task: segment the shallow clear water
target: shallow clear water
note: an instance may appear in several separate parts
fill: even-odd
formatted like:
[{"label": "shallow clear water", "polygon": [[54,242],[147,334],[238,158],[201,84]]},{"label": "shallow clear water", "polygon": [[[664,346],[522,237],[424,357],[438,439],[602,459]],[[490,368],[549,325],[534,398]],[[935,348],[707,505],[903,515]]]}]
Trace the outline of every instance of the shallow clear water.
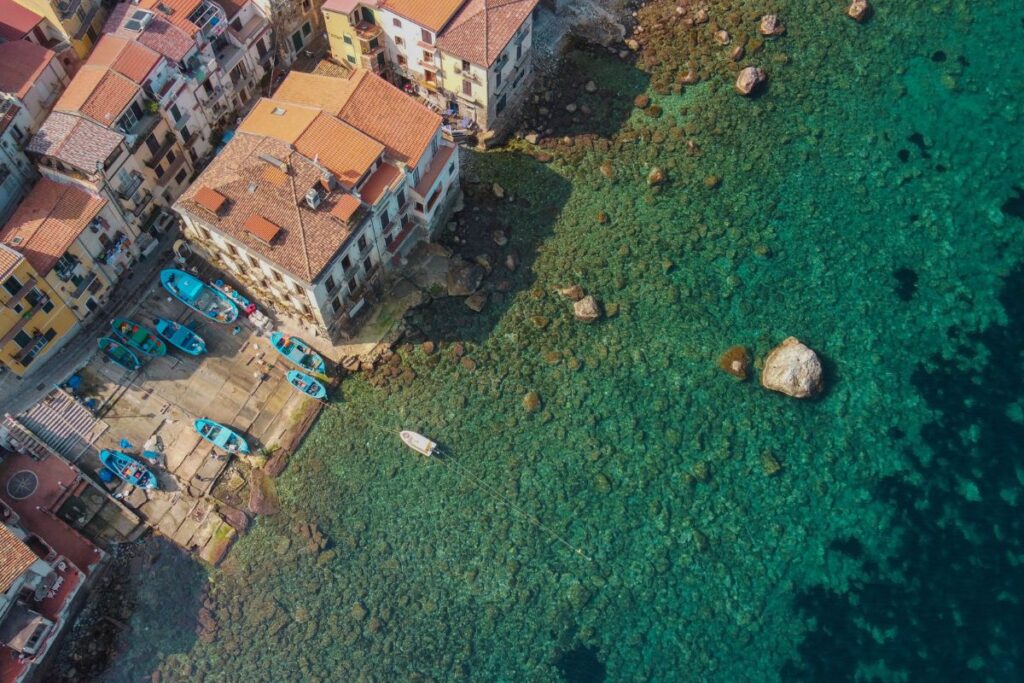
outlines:
[{"label": "shallow clear water", "polygon": [[[1021,504],[1024,500],[1024,306],[1024,212],[1020,78],[1024,12],[1016,2],[882,2],[873,20],[860,26],[843,16],[841,3],[777,1],[789,33],[747,60],[769,70],[770,89],[754,101],[734,95],[721,49],[690,45],[682,28],[660,39],[666,58],[638,68],[596,51],[571,55],[577,100],[594,114],[559,134],[595,134],[600,141],[553,149],[554,163],[540,164],[521,146],[476,157],[466,217],[478,248],[499,265],[513,248],[524,261],[513,275],[497,264],[488,282],[507,280],[512,290],[478,316],[456,301],[436,303],[413,320],[442,350],[429,358],[417,347],[402,351],[403,373],[380,388],[350,379],[277,483],[283,513],[261,520],[193,601],[162,599],[184,580],[179,570],[157,566],[142,586],[125,653],[108,679],[132,680],[158,669],[162,680],[467,680],[500,681],[868,679],[893,680],[1017,680],[1024,677]],[[746,344],[758,359],[791,334],[815,348],[825,360],[828,391],[819,401],[800,402],[733,379],[716,367],[719,354],[734,344]],[[577,282],[618,313],[594,326],[579,325],[555,289]],[[415,457],[396,439],[398,428],[416,429],[444,441],[456,463],[446,466]],[[764,8],[733,3],[713,17],[737,36]],[[676,95],[665,86],[690,58],[713,77]],[[591,557],[585,560],[497,500],[476,478]],[[327,551],[311,551],[294,529],[312,521],[331,541]],[[206,638],[166,614],[196,616],[205,600]],[[663,113],[656,119],[632,107],[633,96],[646,90]],[[665,169],[670,182],[654,193],[645,182],[652,164]],[[487,235],[500,226],[510,233],[511,246],[499,249]],[[528,414],[521,401],[530,390],[541,396],[541,409]],[[497,205],[489,190],[496,181],[514,197]],[[602,89],[590,96],[581,85],[589,77]],[[774,476],[765,469],[769,455],[783,466]],[[473,364],[454,358],[457,341]],[[598,171],[610,159],[614,181]]]}]

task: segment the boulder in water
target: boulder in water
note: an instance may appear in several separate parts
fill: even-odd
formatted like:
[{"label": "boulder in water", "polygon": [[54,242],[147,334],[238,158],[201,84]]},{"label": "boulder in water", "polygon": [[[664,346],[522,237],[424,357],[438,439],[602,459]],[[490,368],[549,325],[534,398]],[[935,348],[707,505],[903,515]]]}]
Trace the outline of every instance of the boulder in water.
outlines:
[{"label": "boulder in water", "polygon": [[766,358],[761,378],[762,385],[771,390],[780,392],[795,398],[808,398],[819,394],[824,388],[821,363],[816,353],[794,337],[789,337],[770,352]]},{"label": "boulder in water", "polygon": [[719,359],[718,364],[721,369],[727,373],[741,380],[746,380],[750,371],[751,360],[747,348],[741,345],[737,345],[731,347],[724,352]]},{"label": "boulder in water", "polygon": [[476,291],[484,277],[484,270],[479,265],[463,260],[452,263],[446,276],[447,291],[450,296],[468,296]]},{"label": "boulder in water", "polygon": [[866,0],[852,0],[852,1],[847,10],[847,15],[859,23],[866,21],[869,17],[872,11],[870,3]]},{"label": "boulder in water", "polygon": [[588,323],[592,323],[600,319],[601,315],[601,308],[599,303],[591,294],[574,303],[574,314],[576,319],[581,322]]},{"label": "boulder in water", "polygon": [[768,37],[776,37],[784,34],[786,29],[777,15],[773,14],[763,15],[760,21],[759,28],[761,35]]},{"label": "boulder in water", "polygon": [[765,71],[757,67],[750,66],[741,70],[735,83],[735,89],[740,95],[749,96],[755,93],[763,84],[767,79],[767,75]]}]

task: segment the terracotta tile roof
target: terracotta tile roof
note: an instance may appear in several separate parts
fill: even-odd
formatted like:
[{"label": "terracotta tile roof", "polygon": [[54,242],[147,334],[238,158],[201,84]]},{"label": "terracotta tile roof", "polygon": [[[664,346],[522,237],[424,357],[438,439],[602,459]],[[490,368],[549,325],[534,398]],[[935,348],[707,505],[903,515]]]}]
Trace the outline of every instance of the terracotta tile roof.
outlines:
[{"label": "terracotta tile roof", "polygon": [[160,55],[154,51],[136,42],[120,37],[108,34],[103,36],[90,55],[86,63],[92,65],[109,67],[140,85],[160,61]]},{"label": "terracotta tile roof", "polygon": [[349,222],[354,214],[362,207],[362,202],[352,194],[343,194],[336,203],[334,208],[331,210],[331,214],[338,218],[345,223]]},{"label": "terracotta tile roof", "polygon": [[411,21],[420,26],[435,32],[440,31],[453,16],[465,0],[381,0],[380,6]]},{"label": "terracotta tile roof", "polygon": [[351,77],[346,73],[344,77],[334,77],[326,75],[311,74],[297,71],[291,71],[273,94],[273,99],[318,108],[336,115],[344,105],[361,79],[361,71],[354,72]]},{"label": "terracotta tile roof", "polygon": [[339,118],[383,144],[391,156],[414,167],[430,144],[441,124],[441,117],[428,109],[377,75],[362,70],[354,77],[359,79],[352,93],[339,113]]},{"label": "terracotta tile roof", "polygon": [[318,162],[332,172],[343,187],[350,189],[361,180],[384,151],[384,146],[329,114],[320,113],[295,142],[295,149],[306,157]]},{"label": "terracotta tile roof", "polygon": [[224,10],[228,20],[232,19],[250,0],[217,0],[217,2]]},{"label": "terracotta tile roof", "polygon": [[27,146],[28,152],[52,157],[83,171],[94,172],[98,163],[104,163],[121,143],[124,137],[121,133],[103,127],[79,115],[54,111],[47,118]]},{"label": "terracotta tile roof", "polygon": [[0,243],[0,281],[4,280],[10,274],[14,271],[23,258],[19,253],[4,244]]},{"label": "terracotta tile roof", "polygon": [[246,220],[243,225],[244,228],[258,239],[271,245],[280,232],[280,227],[263,217],[257,214],[252,214]]},{"label": "terracotta tile roof", "polygon": [[22,6],[13,0],[0,0],[0,39],[11,41],[19,40],[24,37],[43,20],[42,16]]},{"label": "terracotta tile roof", "polygon": [[25,543],[11,532],[5,524],[0,523],[0,593],[4,593],[10,589],[14,582],[24,574],[38,559]]},{"label": "terracotta tile roof", "polygon": [[139,85],[118,73],[101,66],[87,64],[80,69],[56,104],[55,109],[61,111],[79,111],[104,126],[112,126],[117,120],[125,109],[134,99],[140,90]]},{"label": "terracotta tile roof", "polygon": [[203,207],[214,214],[218,213],[226,201],[226,197],[220,193],[205,186],[200,186],[195,195],[195,201]]},{"label": "terracotta tile roof", "polygon": [[287,103],[283,103],[268,99],[262,98],[245,118],[237,130],[261,136],[271,136],[288,143],[294,143],[319,114],[319,109]]},{"label": "terracotta tile roof", "polygon": [[63,185],[44,177],[38,181],[0,232],[0,241],[21,253],[42,277],[46,275],[108,201],[103,198],[89,194],[75,185]]},{"label": "terracotta tile roof", "polygon": [[489,68],[497,59],[519,28],[527,19],[540,0],[469,0],[436,40],[438,48],[457,57]]},{"label": "terracotta tile roof", "polygon": [[131,42],[137,42],[157,52],[175,63],[180,62],[196,44],[191,34],[174,25],[161,14],[157,13],[142,33],[125,28],[124,24],[130,19],[130,13],[137,11],[139,6],[125,2],[117,5],[111,12],[104,26],[103,33],[112,34]]},{"label": "terracotta tile roof", "polygon": [[12,42],[0,43],[0,63],[3,67],[0,71],[0,91],[13,94],[19,98],[24,98],[35,83],[39,76],[56,56],[53,51],[25,40],[17,40]]},{"label": "terracotta tile roof", "polygon": [[359,193],[361,198],[369,205],[375,205],[380,197],[393,185],[395,181],[401,177],[401,172],[395,165],[388,163],[380,164],[380,166],[361,188]]},{"label": "terracotta tile roof", "polygon": [[[138,6],[143,9],[158,12],[167,18],[171,23],[184,31],[191,37],[198,31],[198,27],[189,20],[189,16],[201,4],[201,0],[140,0]],[[164,11],[165,7],[171,10],[170,14]]]},{"label": "terracotta tile roof", "polygon": [[[337,191],[326,197],[318,210],[309,209],[304,199],[306,192],[320,182],[322,171],[308,159],[295,151],[286,143],[271,137],[262,137],[239,131],[235,136],[175,204],[175,209],[197,217],[228,237],[302,281],[313,282],[331,261],[350,236],[354,227],[342,223],[331,213],[346,194]],[[200,185],[210,187],[228,197],[230,207],[218,216],[202,208],[194,199]],[[244,228],[246,220],[255,213],[280,227],[280,233],[272,244],[261,241]],[[264,171],[268,164],[260,155],[276,157],[289,164],[288,181],[282,189],[265,180]]]}]

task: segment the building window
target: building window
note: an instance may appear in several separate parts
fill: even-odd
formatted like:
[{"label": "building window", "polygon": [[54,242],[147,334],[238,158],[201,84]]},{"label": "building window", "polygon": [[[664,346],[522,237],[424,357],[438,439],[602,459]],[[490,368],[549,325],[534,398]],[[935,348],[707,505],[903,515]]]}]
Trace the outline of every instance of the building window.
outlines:
[{"label": "building window", "polygon": [[441,193],[442,188],[438,187],[428,200],[426,207],[427,211],[432,210],[438,199]]},{"label": "building window", "polygon": [[350,55],[347,55],[346,58],[348,62],[352,64],[356,64],[356,60],[354,56]]},{"label": "building window", "polygon": [[95,311],[98,307],[98,305],[94,298],[90,297],[86,302],[86,308],[91,312]]},{"label": "building window", "polygon": [[331,304],[334,312],[337,314],[342,307],[342,302],[340,297],[335,297]]},{"label": "building window", "polygon": [[425,29],[421,29],[421,33],[422,41],[427,44],[433,44],[433,36],[429,31]]},{"label": "building window", "polygon": [[239,256],[239,252],[235,246],[231,244],[227,244],[227,249],[231,256],[236,258]]},{"label": "building window", "polygon": [[54,309],[54,305],[51,300],[47,300],[45,304],[41,307],[44,313],[49,313]]},{"label": "building window", "polygon": [[496,113],[501,113],[505,109],[507,102],[507,95],[503,95],[498,101],[496,107]]},{"label": "building window", "polygon": [[179,121],[181,117],[181,113],[179,109],[175,103],[169,110],[175,122]]},{"label": "building window", "polygon": [[308,21],[302,27],[302,35],[304,36],[308,36],[311,32],[311,25]]},{"label": "building window", "polygon": [[389,213],[386,208],[381,211],[380,218],[381,230],[386,231],[390,224],[390,218]]},{"label": "building window", "polygon": [[398,27],[400,28],[402,25],[401,21],[397,18],[393,18],[393,26]]},{"label": "building window", "polygon": [[155,135],[154,134],[150,134],[145,141],[146,146],[150,153],[155,153],[159,148],[160,144]]},{"label": "building window", "polygon": [[351,45],[353,44],[352,38],[348,35],[344,35],[343,38],[344,43]]},{"label": "building window", "polygon": [[495,89],[496,89],[500,88],[502,81],[502,74],[499,70],[495,75]]},{"label": "building window", "polygon": [[22,289],[22,285],[13,275],[3,282],[3,286],[12,296],[18,293]]},{"label": "building window", "polygon": [[473,92],[472,91],[472,83],[469,79],[464,79],[462,87],[463,94],[468,96],[472,96]]},{"label": "building window", "polygon": [[311,9],[311,4],[309,0],[304,0],[302,4],[303,9],[305,13],[309,13]]},{"label": "building window", "polygon": [[462,60],[462,71],[469,73],[471,69],[471,65],[469,61],[467,60]]},{"label": "building window", "polygon": [[351,267],[351,260],[349,256],[345,255],[341,261],[341,264],[343,272],[347,270]]},{"label": "building window", "polygon": [[336,288],[336,284],[332,276],[329,275],[326,279],[324,284],[325,284],[326,289],[330,294]]},{"label": "building window", "polygon": [[348,282],[349,294],[355,292],[358,286],[358,282],[356,277],[352,277]]},{"label": "building window", "polygon": [[373,265],[372,254],[363,261],[363,268],[366,274],[368,275],[372,269]]},{"label": "building window", "polygon": [[173,151],[168,151],[166,158],[169,164],[173,164],[176,159],[176,156]]},{"label": "building window", "polygon": [[364,235],[360,235],[359,239],[358,239],[357,243],[360,253],[365,253],[366,249],[368,245],[367,241]]},{"label": "building window", "polygon": [[304,293],[302,288],[299,284],[293,283],[293,289],[294,293],[298,295],[302,295]]},{"label": "building window", "polygon": [[397,55],[397,63],[401,66],[406,66],[407,62],[405,56],[401,55]]},{"label": "building window", "polygon": [[181,184],[185,180],[187,176],[187,170],[183,168],[176,175],[174,180],[177,184]]},{"label": "building window", "polygon": [[254,257],[250,255],[249,257],[248,255],[248,260],[250,264],[253,268],[259,268],[260,264],[258,260]]},{"label": "building window", "polygon": [[448,175],[450,176],[454,174],[455,170],[455,166],[454,161],[450,163],[448,170]]},{"label": "building window", "polygon": [[13,339],[17,343],[20,348],[24,348],[31,343],[32,339],[29,335],[22,330],[18,332]]},{"label": "building window", "polygon": [[522,43],[519,43],[517,46],[516,60],[518,61],[522,56],[522,50],[523,52]]},{"label": "building window", "polygon": [[390,246],[394,240],[394,236],[390,233],[385,236],[385,244],[386,246]]},{"label": "building window", "polygon": [[276,282],[283,282],[283,278],[281,274],[275,270],[272,270],[272,275]]},{"label": "building window", "polygon": [[400,46],[404,46],[404,41],[402,37],[401,36],[397,36],[393,39],[395,40],[395,44]]}]

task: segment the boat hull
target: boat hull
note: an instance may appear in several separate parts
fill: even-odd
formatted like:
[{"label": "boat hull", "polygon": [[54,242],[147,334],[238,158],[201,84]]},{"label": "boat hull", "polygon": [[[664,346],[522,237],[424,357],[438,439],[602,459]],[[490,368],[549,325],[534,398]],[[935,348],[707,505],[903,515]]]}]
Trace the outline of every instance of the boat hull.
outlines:
[{"label": "boat hull", "polygon": [[159,486],[157,478],[148,468],[131,456],[120,451],[102,450],[99,456],[105,467],[121,480],[139,488],[147,490],[155,490]]},{"label": "boat hull", "polygon": [[319,400],[326,400],[327,392],[326,387],[320,382],[314,378],[299,371],[293,370],[288,372],[286,376],[289,383],[297,390],[306,395]]},{"label": "boat hull", "polygon": [[194,421],[194,428],[201,437],[216,447],[227,452],[235,454],[248,455],[250,451],[248,444],[240,434],[219,423],[205,418]]},{"label": "boat hull", "polygon": [[172,268],[161,271],[161,283],[170,294],[187,306],[209,319],[222,324],[231,324],[238,318],[239,312],[238,306],[224,293],[184,271]]},{"label": "boat hull", "polygon": [[141,362],[136,354],[128,347],[124,344],[114,339],[107,337],[103,337],[98,342],[99,349],[112,361],[123,368],[130,371],[137,371],[141,366]]},{"label": "boat hull", "polygon": [[110,324],[115,335],[131,348],[151,356],[162,356],[167,354],[167,346],[153,331],[132,320],[120,318],[114,318]]},{"label": "boat hull", "polygon": [[192,356],[202,355],[207,350],[205,342],[199,335],[179,323],[161,318],[157,319],[156,332],[174,347]]},{"label": "boat hull", "polygon": [[299,338],[276,331],[269,336],[274,349],[287,360],[303,370],[321,375],[326,375],[326,365],[322,357],[318,354],[307,344]]},{"label": "boat hull", "polygon": [[437,444],[421,434],[407,430],[400,431],[400,437],[406,445],[415,451],[427,457],[433,457],[437,452]]}]

